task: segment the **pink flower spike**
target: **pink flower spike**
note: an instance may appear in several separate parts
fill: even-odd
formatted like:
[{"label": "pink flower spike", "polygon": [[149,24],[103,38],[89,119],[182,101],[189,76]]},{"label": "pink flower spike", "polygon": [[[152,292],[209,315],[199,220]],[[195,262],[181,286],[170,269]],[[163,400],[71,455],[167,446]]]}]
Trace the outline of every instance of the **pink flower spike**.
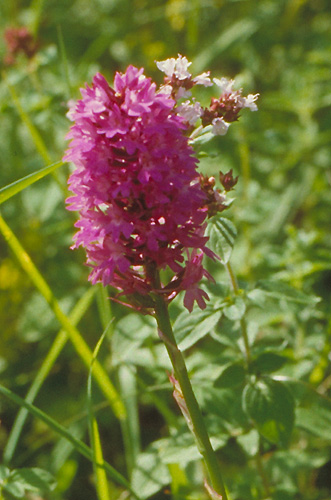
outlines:
[{"label": "pink flower spike", "polygon": [[[204,221],[207,215],[205,194],[201,187],[196,167],[198,162],[186,133],[189,127],[200,114],[200,104],[183,105],[184,117],[178,114],[173,97],[162,90],[156,93],[156,84],[144,75],[142,70],[129,65],[125,73],[116,73],[113,89],[100,73],[95,76],[91,87],[87,86],[81,90],[82,99],[72,104],[68,116],[74,122],[68,135],[71,141],[64,158],[77,166],[69,178],[69,189],[73,194],[68,199],[69,209],[79,211],[78,231],[74,238],[74,248],[82,246],[86,249],[87,263],[92,269],[89,279],[94,283],[98,282],[115,287],[121,294],[129,296],[128,300],[148,309],[153,302],[149,292],[160,293],[170,301],[178,291],[173,288],[161,285],[160,290],[153,290],[153,272],[168,268],[175,275],[176,283],[182,282],[180,289],[189,291],[185,302],[191,310],[194,300],[203,308],[208,295],[197,287],[198,282],[206,273],[201,264],[202,254],[207,253]],[[168,61],[165,69],[170,71],[172,64],[179,77],[185,73],[189,64],[186,58],[181,57],[173,63]]]}]

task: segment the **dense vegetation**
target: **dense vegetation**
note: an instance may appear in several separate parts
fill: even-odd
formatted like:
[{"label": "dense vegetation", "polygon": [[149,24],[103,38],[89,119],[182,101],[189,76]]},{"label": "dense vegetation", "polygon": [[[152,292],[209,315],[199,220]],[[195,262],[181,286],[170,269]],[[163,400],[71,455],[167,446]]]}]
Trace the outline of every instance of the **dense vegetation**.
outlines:
[{"label": "dense vegetation", "polygon": [[[126,479],[140,499],[207,499],[195,444],[175,403],[167,373],[172,370],[152,317],[141,315],[107,298],[115,292],[88,283],[84,252],[70,250],[76,215],[65,210],[66,184],[71,167],[60,161],[67,146],[65,136],[70,125],[66,116],[68,100],[79,98],[79,89],[100,70],[111,83],[115,70],[124,71],[129,64],[145,67],[145,73],[161,84],[162,77],[154,62],[181,54],[188,56],[195,74],[211,69],[213,76],[233,78],[248,93],[260,93],[257,113],[245,113],[224,137],[217,137],[199,146],[200,170],[209,176],[232,170],[240,178],[233,192],[235,199],[220,225],[211,230],[211,243],[235,271],[240,288],[233,290],[224,265],[213,263],[207,267],[218,283],[209,287],[210,302],[205,312],[196,307],[191,314],[184,310],[180,296],[170,305],[170,313],[217,455],[232,500],[328,500],[331,496],[331,381],[330,358],[331,336],[331,199],[330,195],[331,175],[331,12],[328,0],[56,0],[18,0],[0,3],[1,43],[0,121],[1,125],[0,218],[0,390],[0,450],[4,450],[0,470],[0,498],[89,500],[106,497],[97,470],[93,476],[92,451],[96,453],[99,433],[104,458],[115,470],[108,468],[109,498],[127,498]],[[6,29],[25,25],[33,36],[32,50],[11,55]],[[241,335],[243,320],[251,347],[249,368],[245,363]],[[97,376],[91,384],[91,354],[105,331],[94,366]],[[201,99],[209,100],[208,89],[201,91]],[[28,413],[21,412],[25,397]]]}]

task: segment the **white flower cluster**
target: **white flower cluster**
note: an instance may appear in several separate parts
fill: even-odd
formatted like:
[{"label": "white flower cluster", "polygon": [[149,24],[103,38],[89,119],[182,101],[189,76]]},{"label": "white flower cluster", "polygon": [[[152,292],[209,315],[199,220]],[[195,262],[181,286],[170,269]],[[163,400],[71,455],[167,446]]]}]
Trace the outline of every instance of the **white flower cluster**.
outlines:
[{"label": "white flower cluster", "polygon": [[207,112],[212,126],[212,132],[216,135],[225,135],[230,125],[231,121],[235,121],[238,114],[241,109],[247,108],[253,111],[257,111],[256,101],[258,98],[259,94],[250,94],[246,97],[242,95],[242,89],[234,90],[234,80],[223,77],[219,79],[214,77],[212,82],[210,78],[210,72],[205,72],[193,78],[188,69],[191,64],[186,57],[179,54],[177,59],[173,58],[156,62],[157,67],[166,75],[166,83],[161,88],[162,93],[166,93],[174,96],[176,100],[192,97],[189,89],[196,85],[201,85],[208,87],[215,84],[220,88],[221,94],[219,101],[219,110],[224,109],[228,105],[223,117],[221,111],[218,112],[215,108],[215,103],[213,110],[208,112],[208,108],[203,108],[200,103],[194,100],[188,100],[178,105],[177,110],[178,114],[183,117],[190,126],[194,126],[199,118],[202,118]]}]

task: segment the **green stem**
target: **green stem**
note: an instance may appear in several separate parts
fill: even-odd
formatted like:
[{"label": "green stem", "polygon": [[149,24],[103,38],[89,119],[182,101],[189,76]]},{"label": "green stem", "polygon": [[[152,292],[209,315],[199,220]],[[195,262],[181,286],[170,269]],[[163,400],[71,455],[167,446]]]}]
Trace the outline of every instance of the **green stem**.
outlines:
[{"label": "green stem", "polygon": [[172,328],[166,303],[160,295],[155,295],[155,313],[158,326],[161,333],[170,359],[173,367],[175,377],[180,387],[181,391],[187,410],[191,429],[196,439],[198,450],[202,456],[209,475],[212,488],[224,500],[228,499],[216,456],[210,442],[201,411],[193,391],[183,356],[177,345]]},{"label": "green stem", "polygon": [[[247,366],[249,366],[251,361],[251,356],[249,342],[247,329],[247,325],[245,317],[243,316],[240,321],[240,323],[244,344],[245,348],[246,360]],[[225,267],[229,275],[230,280],[233,291],[236,295],[238,295],[240,290],[238,284],[237,280],[231,265],[229,261],[225,265]]]},{"label": "green stem", "polygon": [[256,458],[256,462],[258,471],[262,480],[263,485],[265,492],[265,494],[266,498],[270,498],[271,494],[271,490],[270,488],[268,479],[265,473],[265,472],[261,455],[261,446],[260,446],[255,458]]}]

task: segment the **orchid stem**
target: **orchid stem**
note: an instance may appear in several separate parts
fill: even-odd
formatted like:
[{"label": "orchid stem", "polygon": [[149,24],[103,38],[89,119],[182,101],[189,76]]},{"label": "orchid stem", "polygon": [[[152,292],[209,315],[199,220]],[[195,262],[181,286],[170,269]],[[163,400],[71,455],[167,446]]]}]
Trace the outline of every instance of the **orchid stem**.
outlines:
[{"label": "orchid stem", "polygon": [[222,498],[222,500],[228,500],[228,498],[222,478],[217,459],[209,438],[200,408],[193,391],[183,356],[177,345],[172,328],[169,316],[167,305],[164,300],[160,295],[155,294],[154,298],[155,302],[155,313],[156,321],[173,367],[175,378],[179,385],[184,402],[190,427],[195,437],[198,449],[203,458],[207,470],[210,478],[211,486],[215,493],[215,498]]}]

